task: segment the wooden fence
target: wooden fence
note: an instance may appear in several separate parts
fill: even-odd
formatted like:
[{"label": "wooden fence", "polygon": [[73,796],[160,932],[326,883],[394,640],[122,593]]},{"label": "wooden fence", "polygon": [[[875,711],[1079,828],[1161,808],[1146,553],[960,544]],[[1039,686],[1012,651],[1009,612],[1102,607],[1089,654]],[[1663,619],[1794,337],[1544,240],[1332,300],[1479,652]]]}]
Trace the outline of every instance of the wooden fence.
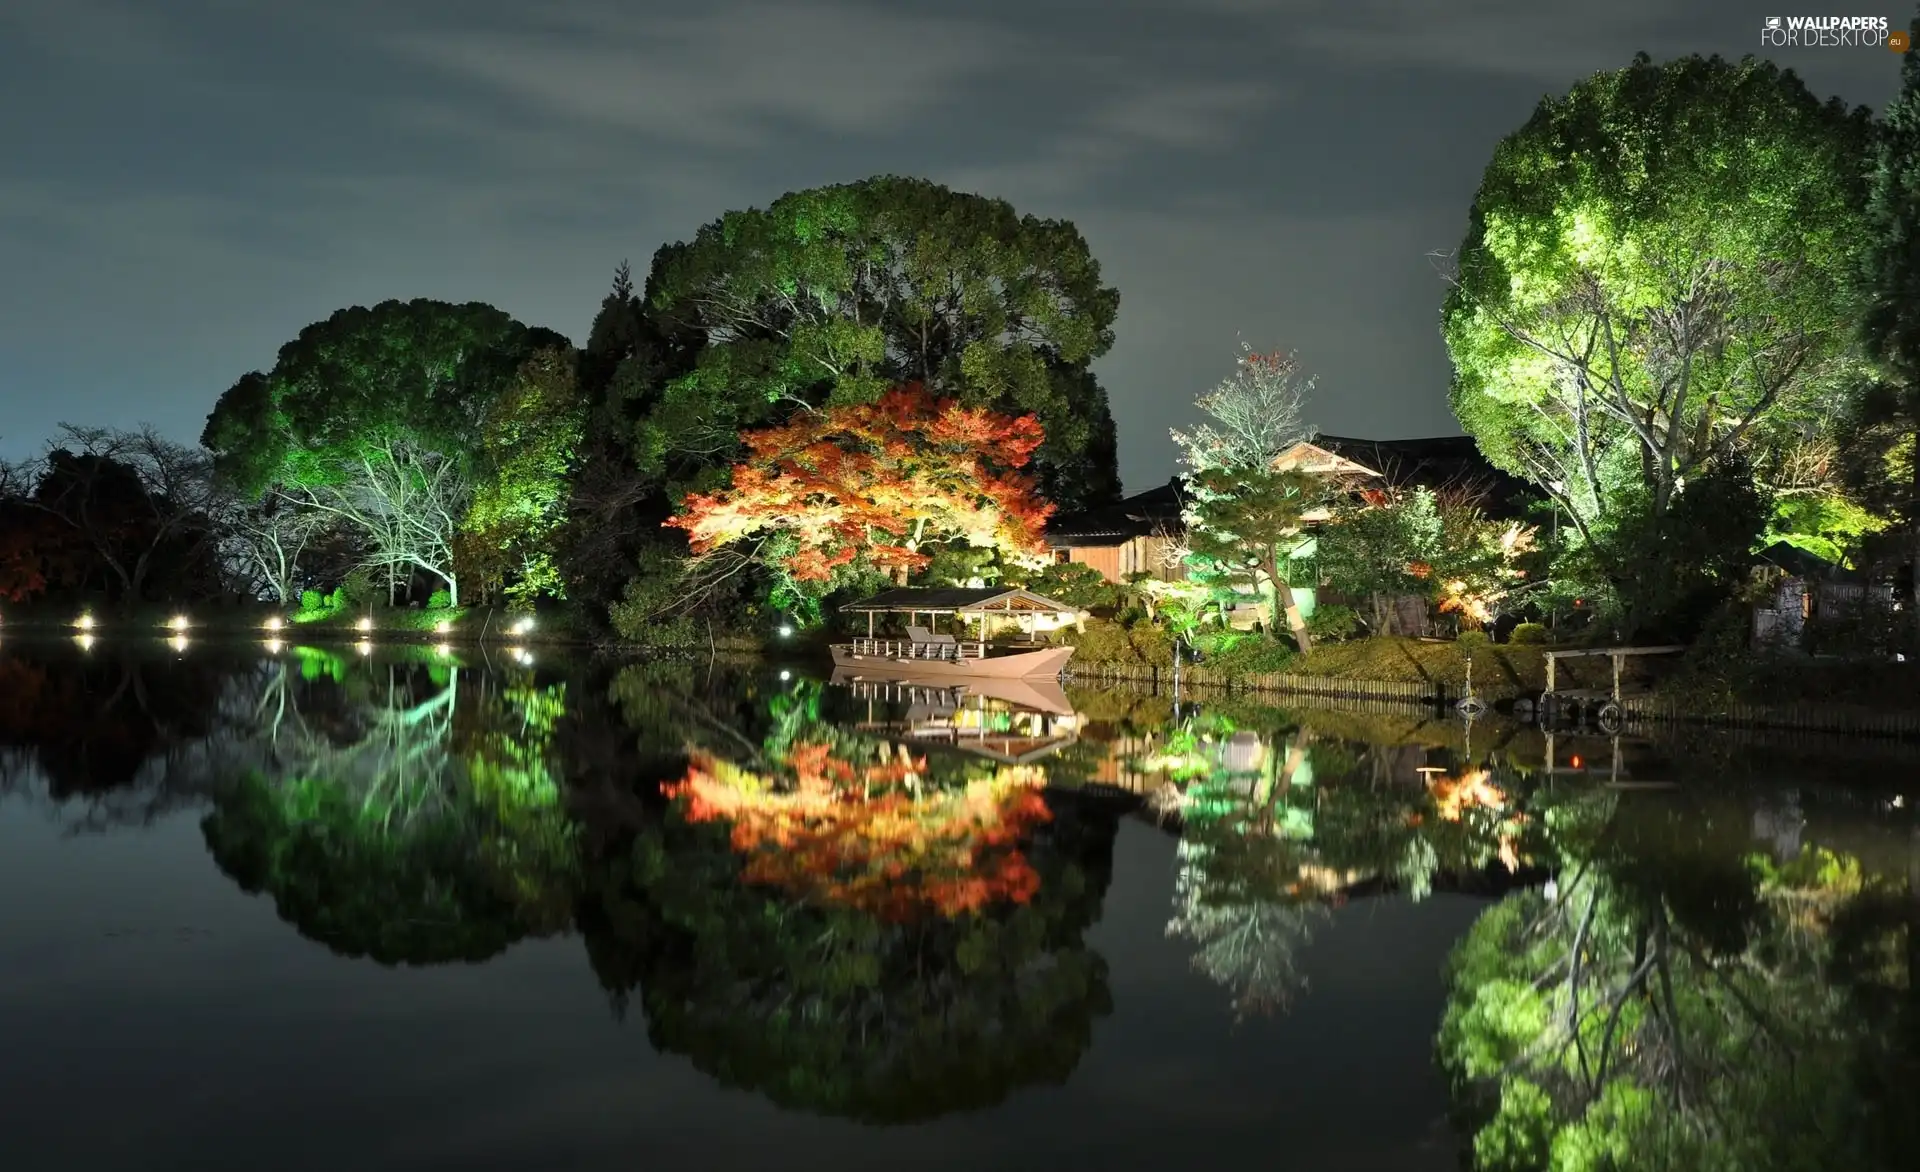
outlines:
[{"label": "wooden fence", "polygon": [[1707,713],[1655,698],[1629,697],[1622,699],[1623,715],[1630,724],[1700,725],[1723,728],[1754,728],[1808,734],[1810,739],[1831,736],[1863,736],[1920,739],[1920,710],[1894,711],[1836,704],[1814,704],[1783,706],[1744,703],[1730,705],[1719,711]]},{"label": "wooden fence", "polygon": [[[1177,676],[1182,687],[1237,693],[1270,693],[1347,700],[1381,701],[1432,706],[1452,703],[1460,697],[1458,691],[1439,681],[1399,681],[1361,680],[1282,673],[1253,673],[1219,674],[1202,667],[1182,667]],[[1136,683],[1158,688],[1172,687],[1174,670],[1146,665],[1114,664],[1070,665],[1067,678],[1080,683]]]}]

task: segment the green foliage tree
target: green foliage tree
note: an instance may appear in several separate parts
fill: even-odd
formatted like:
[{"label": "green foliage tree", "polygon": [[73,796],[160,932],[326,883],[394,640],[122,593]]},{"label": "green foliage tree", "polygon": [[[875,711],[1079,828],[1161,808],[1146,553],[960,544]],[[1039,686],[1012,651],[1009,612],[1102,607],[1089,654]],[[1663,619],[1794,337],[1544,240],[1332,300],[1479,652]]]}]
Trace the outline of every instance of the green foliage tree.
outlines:
[{"label": "green foliage tree", "polygon": [[1316,532],[1320,573],[1327,583],[1350,597],[1367,600],[1369,628],[1376,634],[1393,634],[1391,600],[1396,596],[1431,593],[1431,570],[1421,573],[1420,566],[1429,565],[1440,543],[1442,523],[1438,496],[1422,486],[1409,492],[1389,494],[1371,507],[1347,510]]},{"label": "green foliage tree", "polygon": [[477,455],[483,473],[476,484],[471,504],[462,522],[461,552],[484,586],[502,586],[507,595],[526,605],[538,596],[565,597],[555,554],[557,534],[566,520],[570,481],[584,436],[587,414],[577,386],[575,357],[570,350],[544,350],[524,362],[515,385],[491,404],[480,422]]},{"label": "green foliage tree", "polygon": [[1902,57],[1902,89],[1882,118],[1873,165],[1867,220],[1867,249],[1861,285],[1865,306],[1860,321],[1860,336],[1878,377],[1864,384],[1853,405],[1850,449],[1856,482],[1867,489],[1872,500],[1903,518],[1908,534],[1907,562],[1914,586],[1912,613],[1915,636],[1920,639],[1920,58],[1910,53]]},{"label": "green foliage tree", "polygon": [[[1104,392],[1086,368],[1110,347],[1119,294],[1104,285],[1082,235],[1069,223],[1018,215],[1006,202],[955,192],[923,180],[885,176],[788,194],[764,209],[731,212],[700,229],[693,241],[664,248],[655,256],[646,298],[664,333],[697,336],[701,346],[691,369],[665,379],[640,416],[634,450],[642,468],[662,470],[690,461],[703,465],[730,462],[739,432],[773,423],[794,407],[871,402],[896,383],[917,382],[938,396],[1017,415],[1038,415],[1047,438],[1037,458],[1045,493],[1066,508],[1102,503],[1118,494],[1113,425]],[[608,320],[609,339],[629,330],[623,312]]]},{"label": "green foliage tree", "polygon": [[255,499],[274,488],[359,530],[371,547],[370,557],[393,574],[417,568],[440,578],[459,602],[453,546],[477,469],[473,456],[488,410],[517,385],[522,364],[537,351],[568,348],[567,340],[550,331],[526,327],[498,309],[478,303],[455,305],[422,299],[346,309],[306,329],[282,350],[271,372],[247,374],[223,395],[210,415],[202,438],[227,484]]},{"label": "green foliage tree", "polygon": [[1312,641],[1305,620],[1295,603],[1286,567],[1293,553],[1302,545],[1306,514],[1324,499],[1325,487],[1319,479],[1304,472],[1254,468],[1206,470],[1191,479],[1195,490],[1189,510],[1191,556],[1230,578],[1247,581],[1261,597],[1270,597],[1268,630],[1277,634],[1283,619],[1301,651],[1310,650]]},{"label": "green foliage tree", "polygon": [[1615,585],[1629,588],[1640,563],[1605,545],[1606,529],[1624,508],[1663,518],[1689,481],[1726,458],[1784,443],[1823,425],[1857,368],[1851,349],[1851,287],[1861,239],[1870,124],[1866,111],[1818,101],[1793,74],[1761,61],[1690,57],[1657,65],[1642,55],[1627,69],[1596,76],[1541,104],[1529,122],[1500,143],[1482,181],[1443,316],[1443,333],[1457,371],[1451,393],[1455,414],[1493,464],[1533,481],[1558,502]]}]

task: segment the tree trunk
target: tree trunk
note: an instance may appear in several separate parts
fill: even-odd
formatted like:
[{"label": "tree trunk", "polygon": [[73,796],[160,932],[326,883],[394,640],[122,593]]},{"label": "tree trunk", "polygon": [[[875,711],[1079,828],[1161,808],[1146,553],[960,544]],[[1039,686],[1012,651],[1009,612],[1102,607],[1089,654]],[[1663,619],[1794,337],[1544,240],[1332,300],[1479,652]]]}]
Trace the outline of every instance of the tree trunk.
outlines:
[{"label": "tree trunk", "polygon": [[1281,625],[1283,617],[1294,638],[1299,650],[1303,653],[1310,651],[1312,644],[1304,618],[1300,615],[1290,584],[1280,575],[1277,565],[1268,568],[1268,574],[1273,587],[1275,601],[1269,625],[1270,629],[1277,632]]},{"label": "tree trunk", "polygon": [[449,598],[449,606],[460,606],[460,597],[457,576],[453,571],[449,570],[441,574],[448,586]]}]

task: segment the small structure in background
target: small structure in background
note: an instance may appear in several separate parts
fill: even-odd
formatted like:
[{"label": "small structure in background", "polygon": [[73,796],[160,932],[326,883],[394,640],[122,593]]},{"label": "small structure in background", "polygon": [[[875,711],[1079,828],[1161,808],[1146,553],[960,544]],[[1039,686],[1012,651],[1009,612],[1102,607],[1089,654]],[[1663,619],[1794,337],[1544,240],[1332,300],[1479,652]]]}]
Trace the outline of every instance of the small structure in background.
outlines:
[{"label": "small structure in background", "polygon": [[1893,585],[1873,582],[1862,572],[1833,564],[1781,541],[1760,552],[1758,570],[1767,581],[1769,596],[1752,610],[1752,635],[1756,645],[1812,649],[1816,632],[1829,642],[1862,644],[1855,650],[1865,650],[1874,628],[1885,626],[1895,610]]}]

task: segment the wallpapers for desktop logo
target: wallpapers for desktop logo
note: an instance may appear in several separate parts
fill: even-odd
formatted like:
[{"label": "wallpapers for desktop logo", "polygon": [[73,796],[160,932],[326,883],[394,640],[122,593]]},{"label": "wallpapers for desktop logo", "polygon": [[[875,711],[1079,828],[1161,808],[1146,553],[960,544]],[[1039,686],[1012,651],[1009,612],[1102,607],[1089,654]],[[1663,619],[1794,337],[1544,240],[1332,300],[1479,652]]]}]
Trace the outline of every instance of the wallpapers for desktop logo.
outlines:
[{"label": "wallpapers for desktop logo", "polygon": [[1908,30],[1894,30],[1888,17],[1789,16],[1765,18],[1762,31],[1762,46],[1768,48],[1800,47],[1871,48],[1888,48],[1902,53],[1911,46]]}]

